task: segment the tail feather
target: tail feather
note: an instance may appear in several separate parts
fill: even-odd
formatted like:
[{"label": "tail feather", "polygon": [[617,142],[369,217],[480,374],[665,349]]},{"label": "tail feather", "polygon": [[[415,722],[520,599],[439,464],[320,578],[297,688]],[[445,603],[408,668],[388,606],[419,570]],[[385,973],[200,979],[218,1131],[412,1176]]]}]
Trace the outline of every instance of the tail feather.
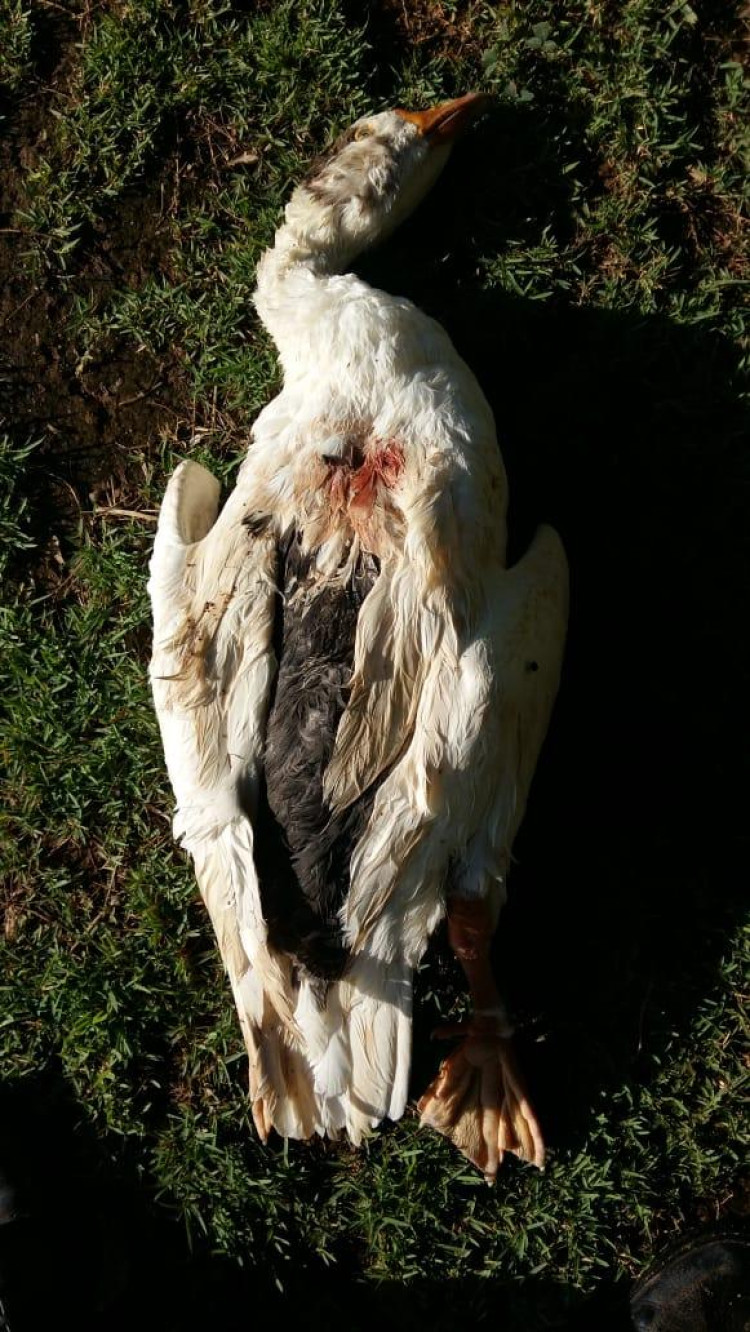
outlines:
[{"label": "tail feather", "polygon": [[406,1106],[411,1050],[411,973],[406,964],[384,964],[356,958],[346,978],[329,986],[323,994],[316,984],[304,978],[299,988],[292,1029],[285,1025],[270,1003],[270,1019],[254,1032],[249,1048],[251,1093],[254,1101],[262,1101],[264,1121],[285,1137],[306,1138],[315,1133],[337,1138],[344,1129],[355,1146],[385,1118],[400,1119]]},{"label": "tail feather", "polygon": [[311,1082],[309,1066],[303,1052],[291,1043],[286,1032],[275,1023],[262,1033],[258,1062],[251,1070],[250,1093],[254,1104],[260,1100],[264,1105],[265,1118],[282,1137],[307,1138],[323,1129]]},{"label": "tail feather", "polygon": [[289,958],[273,949],[266,937],[252,865],[252,832],[248,821],[241,816],[190,843],[196,874],[211,919],[232,989],[249,1058],[250,1095],[257,1129],[264,1139],[272,1126],[284,1137],[308,1138],[315,1133],[338,1137],[343,1129],[356,1145],[384,1118],[399,1119],[406,1105],[411,1047],[411,968],[400,960],[385,962],[365,952],[355,955],[342,979],[329,983],[296,977]]},{"label": "tail feather", "polygon": [[411,967],[400,961],[385,963],[364,953],[356,956],[349,972],[341,984],[344,990],[343,1005],[349,1012],[349,1043],[351,1055],[351,1074],[345,1098],[346,1126],[349,1137],[356,1144],[384,1118],[399,1119],[404,1111],[407,1097],[411,1052],[411,1016],[412,988]]},{"label": "tail feather", "polygon": [[340,985],[332,985],[323,996],[315,983],[305,976],[301,982],[298,1002],[295,1011],[295,1019],[301,1034],[303,1047],[311,1067],[316,1094],[322,1098],[332,1100],[341,1096],[346,1089],[351,1073],[348,1033],[344,1013],[341,1007]]},{"label": "tail feather", "polygon": [[411,968],[400,962],[386,964],[363,953],[354,958],[344,978],[329,987],[324,997],[308,979],[302,982],[295,1017],[305,1055],[310,1065],[314,1093],[324,1131],[335,1137],[342,1128],[356,1146],[383,1118],[400,1119],[406,1106],[411,1050]]}]

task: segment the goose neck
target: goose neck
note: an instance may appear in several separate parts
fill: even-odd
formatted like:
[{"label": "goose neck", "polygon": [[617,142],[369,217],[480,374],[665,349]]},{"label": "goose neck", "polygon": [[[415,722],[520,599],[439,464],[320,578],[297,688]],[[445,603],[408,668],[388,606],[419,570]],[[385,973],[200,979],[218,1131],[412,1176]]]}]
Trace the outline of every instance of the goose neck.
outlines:
[{"label": "goose neck", "polygon": [[353,256],[345,254],[333,246],[315,245],[291,231],[290,227],[282,227],[276,234],[274,245],[265,252],[258,267],[255,305],[261,320],[276,344],[285,370],[314,354],[316,346],[325,335],[325,331],[355,287],[362,286],[358,278],[342,273]]}]

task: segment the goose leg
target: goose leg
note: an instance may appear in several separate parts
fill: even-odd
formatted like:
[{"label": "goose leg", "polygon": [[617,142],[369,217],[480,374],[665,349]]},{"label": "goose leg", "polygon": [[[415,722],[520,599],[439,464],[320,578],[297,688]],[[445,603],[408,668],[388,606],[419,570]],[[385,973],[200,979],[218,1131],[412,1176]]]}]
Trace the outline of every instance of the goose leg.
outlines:
[{"label": "goose leg", "polygon": [[461,1044],[443,1061],[437,1075],[419,1102],[420,1120],[446,1136],[493,1183],[506,1150],[542,1169],[544,1162],[544,1145],[538,1121],[526,1093],[511,1044],[511,1031],[492,971],[489,954],[494,926],[486,900],[448,899],[448,939],[466,974],[474,1011],[467,1023],[437,1029],[435,1038],[461,1037]]}]

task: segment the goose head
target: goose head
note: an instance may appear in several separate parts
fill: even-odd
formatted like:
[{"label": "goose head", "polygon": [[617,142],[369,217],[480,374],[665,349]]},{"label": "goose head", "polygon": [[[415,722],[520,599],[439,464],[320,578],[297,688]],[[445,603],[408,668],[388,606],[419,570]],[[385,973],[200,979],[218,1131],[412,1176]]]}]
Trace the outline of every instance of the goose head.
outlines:
[{"label": "goose head", "polygon": [[471,123],[486,111],[492,99],[486,94],[472,93],[423,111],[411,112],[399,108],[364,117],[353,124],[314,165],[305,180],[297,187],[286,208],[286,222],[296,241],[312,252],[332,259],[337,266],[347,263],[357,253],[383,239],[411,213],[436,180],[447,160],[454,142]]}]

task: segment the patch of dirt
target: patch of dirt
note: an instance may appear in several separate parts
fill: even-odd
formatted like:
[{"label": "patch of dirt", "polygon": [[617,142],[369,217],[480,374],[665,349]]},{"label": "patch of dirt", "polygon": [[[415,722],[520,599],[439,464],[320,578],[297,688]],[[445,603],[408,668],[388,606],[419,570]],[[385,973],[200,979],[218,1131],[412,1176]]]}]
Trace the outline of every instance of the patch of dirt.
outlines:
[{"label": "patch of dirt", "polygon": [[475,14],[480,7],[471,0],[449,7],[437,0],[380,0],[371,10],[374,19],[383,15],[394,26],[399,36],[411,45],[428,46],[433,54],[464,60],[473,53],[481,54],[482,46],[477,40]]},{"label": "patch of dirt", "polygon": [[366,24],[366,37],[379,56],[370,89],[375,96],[390,105],[396,92],[393,79],[393,68],[399,65],[405,48],[421,47],[432,57],[450,61],[480,60],[485,46],[476,34],[482,30],[476,16],[481,9],[476,0],[464,0],[450,8],[438,0],[357,0],[349,0],[345,8],[352,21]]},{"label": "patch of dirt", "polygon": [[737,206],[718,192],[710,172],[700,167],[689,167],[687,173],[687,180],[682,192],[669,187],[664,191],[661,214],[661,229],[667,243],[678,249],[694,264],[699,263],[708,246],[714,247],[721,262],[734,277],[743,280],[747,278],[750,267],[747,244],[748,224]]},{"label": "patch of dirt", "polygon": [[175,179],[175,162],[169,158],[149,182],[120,201],[111,217],[85,235],[68,274],[45,272],[31,252],[33,241],[17,220],[26,200],[26,178],[46,140],[57,95],[72,69],[71,49],[77,37],[77,26],[65,23],[57,27],[56,52],[50,77],[11,109],[8,131],[0,146],[0,427],[20,443],[33,439],[40,443],[30,456],[24,486],[41,574],[47,564],[50,583],[59,581],[60,546],[82,506],[90,509],[90,495],[106,487],[127,495],[140,456],[167,430],[176,431],[191,411],[187,384],[177,357],[157,359],[125,338],[114,338],[83,364],[70,333],[75,299],[84,296],[102,304],[112,290],[139,286],[150,274],[170,272],[170,211]]}]

